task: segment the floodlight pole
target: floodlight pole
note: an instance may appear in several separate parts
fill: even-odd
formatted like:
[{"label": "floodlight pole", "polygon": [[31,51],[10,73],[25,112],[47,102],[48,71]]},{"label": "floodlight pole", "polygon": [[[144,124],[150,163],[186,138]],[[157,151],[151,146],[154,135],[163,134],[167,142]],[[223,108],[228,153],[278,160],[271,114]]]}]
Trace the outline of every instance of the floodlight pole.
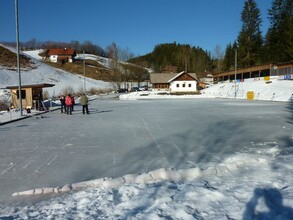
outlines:
[{"label": "floodlight pole", "polygon": [[83,65],[84,79],[84,93],[86,93],[86,81],[85,68],[85,51],[83,51]]},{"label": "floodlight pole", "polygon": [[17,57],[17,69],[19,77],[19,100],[20,106],[19,104],[20,110],[20,115],[23,116],[22,100],[21,89],[21,78],[20,65],[19,48],[19,33],[18,16],[18,0],[15,0],[15,11],[16,27],[16,41]]},{"label": "floodlight pole", "polygon": [[237,92],[236,86],[237,76],[237,49],[235,49],[235,77],[234,81],[235,85],[234,83],[235,89],[235,98],[236,100]]}]

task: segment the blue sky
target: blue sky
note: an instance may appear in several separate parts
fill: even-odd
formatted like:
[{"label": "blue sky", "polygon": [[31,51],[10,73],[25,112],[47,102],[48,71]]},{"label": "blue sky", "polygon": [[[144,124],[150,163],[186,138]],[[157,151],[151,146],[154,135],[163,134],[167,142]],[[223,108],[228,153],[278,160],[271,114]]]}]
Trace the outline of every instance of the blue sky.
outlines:
[{"label": "blue sky", "polygon": [[[39,41],[57,41],[68,42],[76,40],[82,43],[88,40],[104,49],[114,41],[121,49],[127,49],[136,55],[142,55],[152,52],[156,44],[177,42],[183,44],[189,44],[192,46],[198,46],[213,53],[218,44],[224,52],[228,43],[233,43],[237,37],[242,25],[241,19],[241,15],[244,5],[244,0],[102,0],[18,0],[19,8],[19,33],[20,41],[27,41],[34,38]],[[15,0],[0,0],[0,41],[15,41]],[[268,9],[271,8],[271,0],[256,0],[261,13],[261,17],[263,21],[261,29],[265,34],[269,25],[268,16]]]}]

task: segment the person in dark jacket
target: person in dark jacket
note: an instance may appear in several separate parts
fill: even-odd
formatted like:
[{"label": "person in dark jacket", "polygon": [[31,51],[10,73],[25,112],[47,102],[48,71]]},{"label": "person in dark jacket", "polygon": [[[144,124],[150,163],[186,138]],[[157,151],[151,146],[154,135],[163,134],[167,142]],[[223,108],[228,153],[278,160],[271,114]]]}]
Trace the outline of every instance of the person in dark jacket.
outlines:
[{"label": "person in dark jacket", "polygon": [[61,108],[61,113],[64,113],[62,112],[66,113],[66,106],[65,101],[65,97],[66,96],[62,95],[59,97]]},{"label": "person in dark jacket", "polygon": [[88,105],[88,96],[87,98],[86,94],[84,94],[80,97],[79,101],[82,106],[82,110],[83,114],[89,114]]},{"label": "person in dark jacket", "polygon": [[72,111],[74,111],[75,99],[73,94],[71,97],[72,101],[72,106],[71,104]]}]

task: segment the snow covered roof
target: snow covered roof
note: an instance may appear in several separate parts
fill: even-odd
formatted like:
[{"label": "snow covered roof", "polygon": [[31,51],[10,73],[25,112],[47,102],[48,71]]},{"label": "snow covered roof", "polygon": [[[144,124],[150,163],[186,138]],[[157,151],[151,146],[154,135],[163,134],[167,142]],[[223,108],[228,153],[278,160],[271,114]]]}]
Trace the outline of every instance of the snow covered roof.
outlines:
[{"label": "snow covered roof", "polygon": [[187,73],[184,71],[183,71],[179,73],[168,81],[168,83],[172,82],[173,81],[180,76],[184,74],[186,74],[193,78],[195,78],[193,79],[197,81],[197,78],[195,73]]},{"label": "snow covered roof", "polygon": [[[178,77],[182,75],[186,71],[183,71],[179,73],[151,73],[150,76],[150,80],[152,84],[157,83],[169,83]],[[196,80],[197,80],[196,74],[194,73],[186,73]]]},{"label": "snow covered roof", "polygon": [[150,75],[150,79],[151,83],[166,83],[172,78],[178,74],[179,73],[151,73]]},{"label": "snow covered roof", "polygon": [[[56,85],[54,84],[43,83],[41,84],[35,84],[25,85],[21,85],[22,88],[41,88],[52,87]],[[16,89],[20,86],[7,86],[6,89]]]}]

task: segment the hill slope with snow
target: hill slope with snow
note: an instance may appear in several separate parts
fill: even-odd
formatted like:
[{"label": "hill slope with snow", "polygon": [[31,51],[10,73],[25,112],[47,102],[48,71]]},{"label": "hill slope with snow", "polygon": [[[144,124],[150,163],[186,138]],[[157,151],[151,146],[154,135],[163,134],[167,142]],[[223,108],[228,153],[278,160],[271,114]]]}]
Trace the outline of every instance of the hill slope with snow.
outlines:
[{"label": "hill slope with snow", "polygon": [[[84,83],[84,77],[79,75],[73,74],[60,69],[57,69],[45,64],[40,61],[41,57],[38,55],[39,51],[26,51],[25,54],[31,57],[32,61],[36,64],[36,69],[29,69],[21,72],[21,84],[24,85],[31,84],[48,83],[55,84],[55,87],[43,89],[48,92],[50,96],[58,96],[61,92],[67,88],[71,88],[75,91],[82,91]],[[19,84],[19,76],[16,70],[10,70],[0,65],[0,88],[2,89],[8,86],[14,86]],[[111,83],[98,80],[91,79],[86,77],[85,79],[87,91],[91,89],[91,88],[103,90],[104,89],[113,89],[113,84]]]}]

